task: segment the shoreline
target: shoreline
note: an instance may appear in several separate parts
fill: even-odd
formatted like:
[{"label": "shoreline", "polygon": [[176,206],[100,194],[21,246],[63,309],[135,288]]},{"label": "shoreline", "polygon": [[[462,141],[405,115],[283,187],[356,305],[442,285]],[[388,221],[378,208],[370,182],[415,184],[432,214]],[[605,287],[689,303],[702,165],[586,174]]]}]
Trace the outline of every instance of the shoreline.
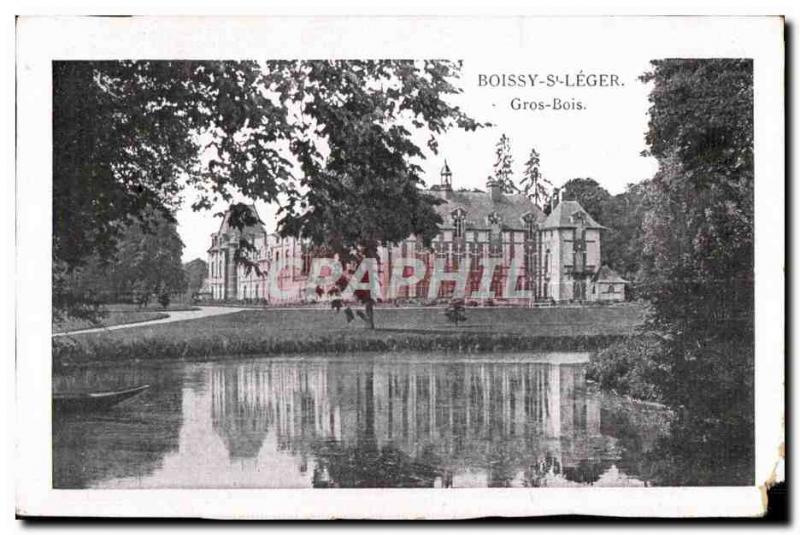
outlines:
[{"label": "shoreline", "polygon": [[346,333],[293,340],[270,338],[243,337],[239,338],[214,335],[187,340],[176,340],[163,337],[135,340],[120,344],[105,334],[100,334],[87,341],[60,339],[53,339],[53,367],[116,363],[134,363],[153,360],[192,361],[208,361],[242,357],[314,354],[395,352],[441,352],[467,354],[500,352],[505,353],[525,351],[597,351],[622,340],[628,336],[619,334],[591,335],[534,336],[505,333],[494,334],[462,332],[454,333],[430,332],[424,334],[417,329],[386,336],[384,331],[376,330],[377,337],[348,337]]}]

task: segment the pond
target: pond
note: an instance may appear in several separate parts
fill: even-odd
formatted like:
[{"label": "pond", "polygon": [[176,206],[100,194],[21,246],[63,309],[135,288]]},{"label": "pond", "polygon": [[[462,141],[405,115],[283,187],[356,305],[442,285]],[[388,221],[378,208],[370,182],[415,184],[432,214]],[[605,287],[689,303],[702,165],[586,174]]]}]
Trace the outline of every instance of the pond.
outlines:
[{"label": "pond", "polygon": [[53,484],[55,488],[244,488],[363,487],[642,486],[653,483],[643,468],[648,453],[668,426],[666,411],[603,394],[586,381],[587,353],[469,355],[437,354],[413,355],[294,356],[197,363],[155,363],[73,369],[54,376],[55,392],[105,390],[150,383],[150,390],[107,411],[53,416]]}]

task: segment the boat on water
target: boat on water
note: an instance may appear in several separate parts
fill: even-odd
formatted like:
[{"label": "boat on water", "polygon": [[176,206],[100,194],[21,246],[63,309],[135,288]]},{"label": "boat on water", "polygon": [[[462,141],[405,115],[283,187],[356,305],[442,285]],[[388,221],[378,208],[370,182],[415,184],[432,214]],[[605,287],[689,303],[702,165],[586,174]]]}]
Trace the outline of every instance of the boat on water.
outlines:
[{"label": "boat on water", "polygon": [[103,392],[71,393],[53,393],[53,409],[57,412],[100,411],[109,409],[118,404],[143,392],[148,389],[151,385],[143,385],[122,390]]}]

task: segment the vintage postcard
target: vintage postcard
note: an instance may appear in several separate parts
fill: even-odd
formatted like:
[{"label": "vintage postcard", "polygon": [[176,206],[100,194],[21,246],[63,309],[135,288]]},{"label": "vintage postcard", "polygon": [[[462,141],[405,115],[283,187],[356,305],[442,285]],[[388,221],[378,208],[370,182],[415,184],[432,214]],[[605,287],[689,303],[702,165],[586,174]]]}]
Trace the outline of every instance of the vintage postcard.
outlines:
[{"label": "vintage postcard", "polygon": [[768,486],[781,478],[783,448],[784,142],[783,19],[779,17],[372,18],[21,17],[17,25],[17,229],[18,309],[17,326],[17,514],[24,516],[134,516],[231,518],[457,518],[567,514],[630,516],[761,516]]}]

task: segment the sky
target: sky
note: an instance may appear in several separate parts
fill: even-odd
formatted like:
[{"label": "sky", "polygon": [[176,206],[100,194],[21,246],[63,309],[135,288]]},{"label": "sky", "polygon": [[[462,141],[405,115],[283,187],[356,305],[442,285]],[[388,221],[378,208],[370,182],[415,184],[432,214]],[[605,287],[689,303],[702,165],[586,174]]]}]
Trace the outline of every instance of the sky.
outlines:
[{"label": "sky", "polygon": [[[573,178],[591,177],[613,194],[622,192],[627,184],[651,178],[657,169],[655,158],[640,156],[645,147],[644,135],[647,128],[649,87],[637,78],[649,69],[647,60],[615,58],[603,64],[567,64],[540,56],[530,62],[514,58],[491,57],[464,61],[461,79],[457,83],[464,92],[449,99],[474,118],[493,125],[473,132],[451,130],[439,137],[439,152],[436,156],[428,151],[422,165],[427,186],[438,184],[445,158],[452,172],[453,188],[484,188],[495,159],[495,145],[504,132],[509,138],[514,161],[514,180],[519,181],[531,148],[535,148],[541,156],[541,174],[557,187]],[[195,192],[187,191],[177,216],[179,233],[185,245],[183,256],[184,262],[197,258],[205,259],[211,233],[218,229],[221,220],[214,213],[225,210],[222,204],[209,211],[193,212],[190,207]],[[537,81],[545,80],[548,75],[573,84],[579,80],[578,74],[616,74],[619,85],[603,87],[536,84],[532,87],[491,87],[488,83],[492,74],[521,76],[537,75]],[[255,204],[268,231],[275,231],[277,205]],[[543,110],[514,109],[513,105],[521,109],[521,102],[540,102],[552,106]],[[580,102],[583,109],[554,110],[555,99],[568,103]],[[421,136],[422,145],[427,137]]]}]

